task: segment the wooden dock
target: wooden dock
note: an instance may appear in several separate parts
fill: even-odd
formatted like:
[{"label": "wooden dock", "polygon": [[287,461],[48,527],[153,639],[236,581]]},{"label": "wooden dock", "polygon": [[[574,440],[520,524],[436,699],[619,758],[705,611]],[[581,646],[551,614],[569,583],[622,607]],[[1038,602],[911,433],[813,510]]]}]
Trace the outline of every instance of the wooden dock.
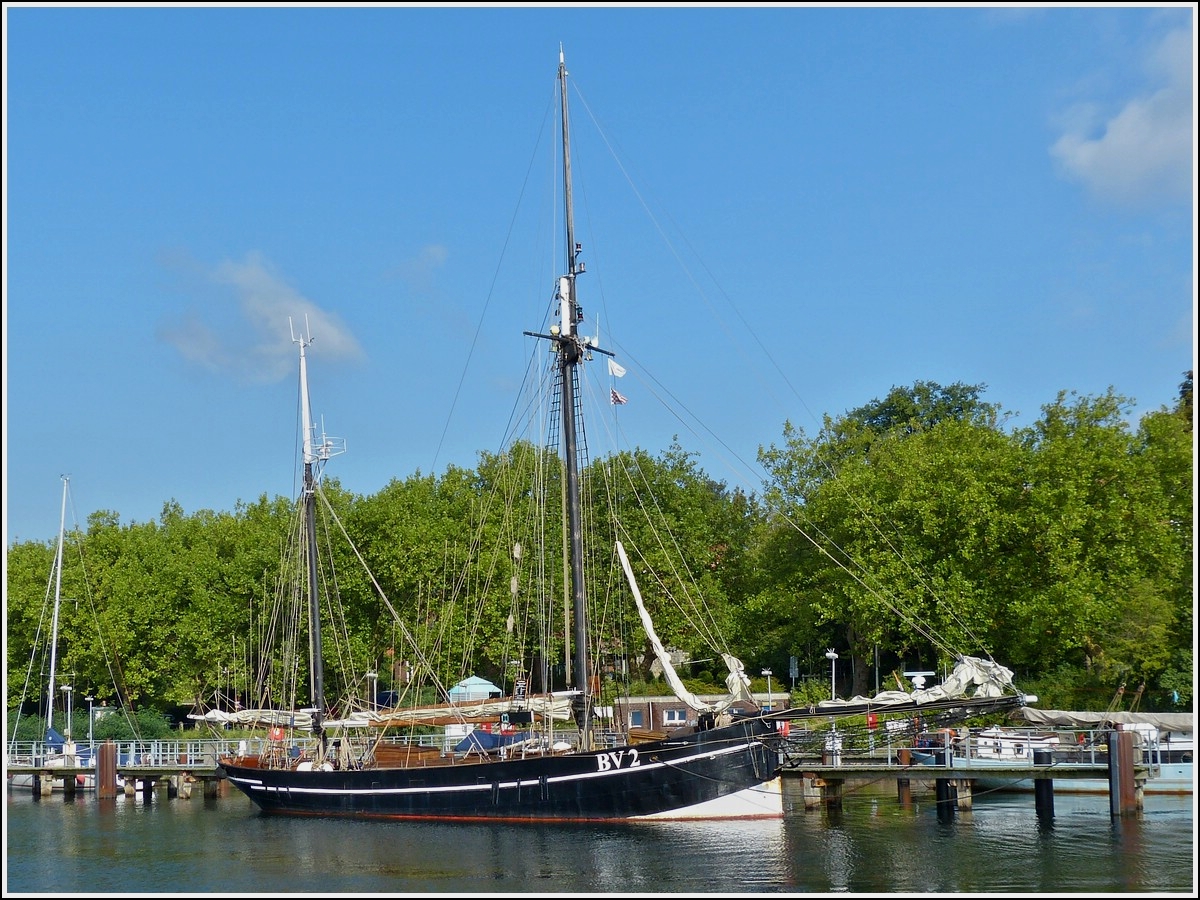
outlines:
[{"label": "wooden dock", "polygon": [[933,782],[939,816],[953,816],[955,810],[968,811],[972,810],[976,778],[1010,778],[1014,781],[1033,780],[1035,805],[1040,818],[1053,818],[1053,784],[1055,779],[1094,779],[1107,785],[1110,796],[1110,808],[1114,816],[1138,813],[1144,808],[1144,787],[1148,774],[1148,766],[1131,765],[1122,770],[1100,764],[1090,765],[1076,764],[1068,767],[1048,763],[1005,766],[943,766],[858,762],[835,765],[799,761],[788,764],[783,776],[802,779],[802,792],[805,808],[841,808],[846,783],[895,781],[898,800],[905,806],[912,801],[912,782]]},{"label": "wooden dock", "polygon": [[[100,799],[116,797],[120,787],[128,797],[140,791],[145,799],[150,799],[156,789],[165,788],[169,797],[180,796],[190,797],[194,786],[199,784],[205,797],[218,796],[225,775],[216,764],[216,753],[207,752],[197,756],[189,753],[176,754],[174,762],[160,755],[133,756],[138,762],[119,764],[116,744],[109,742],[96,747],[95,765],[47,765],[43,763],[6,763],[5,772],[10,788],[16,776],[27,776],[34,797],[47,797],[55,790],[61,790],[67,799],[81,790],[94,790]],[[92,788],[86,785],[86,778],[93,782]]]}]

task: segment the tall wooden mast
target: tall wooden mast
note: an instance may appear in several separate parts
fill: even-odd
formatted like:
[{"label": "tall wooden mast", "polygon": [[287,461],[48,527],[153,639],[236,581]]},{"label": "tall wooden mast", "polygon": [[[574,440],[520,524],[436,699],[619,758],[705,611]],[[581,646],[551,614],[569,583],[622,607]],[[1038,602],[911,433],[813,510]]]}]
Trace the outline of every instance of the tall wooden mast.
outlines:
[{"label": "tall wooden mast", "polygon": [[582,246],[575,243],[574,232],[567,80],[564,55],[561,47],[558,74],[561,111],[562,161],[566,263],[566,274],[559,279],[560,329],[558,340],[561,392],[561,406],[564,467],[566,520],[568,539],[570,595],[572,599],[574,652],[573,667],[573,685],[578,692],[574,710],[583,749],[590,747],[590,723],[591,703],[588,652],[586,599],[583,574],[582,517],[581,512],[575,408],[575,369],[584,353],[577,331],[577,324],[582,318],[577,300],[576,277],[583,270],[578,258]]}]

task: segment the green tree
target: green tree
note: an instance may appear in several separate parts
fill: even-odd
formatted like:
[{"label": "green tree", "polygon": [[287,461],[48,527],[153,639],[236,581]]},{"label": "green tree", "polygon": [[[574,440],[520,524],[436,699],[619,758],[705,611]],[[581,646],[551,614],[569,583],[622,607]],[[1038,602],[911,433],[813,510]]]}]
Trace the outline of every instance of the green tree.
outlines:
[{"label": "green tree", "polygon": [[826,418],[822,431],[810,441],[803,431],[786,424],[783,448],[766,448],[759,457],[773,478],[766,500],[776,512],[761,543],[763,567],[773,575],[753,604],[755,611],[793,622],[792,645],[805,648],[810,659],[828,645],[841,647],[855,658],[856,692],[865,691],[869,660],[876,645],[890,646],[897,655],[940,653],[944,660],[956,649],[980,651],[989,637],[988,620],[994,611],[987,586],[987,550],[1006,544],[1014,469],[1018,464],[1009,442],[998,428],[999,408],[980,400],[981,386],[918,384],[910,389],[894,388],[883,402],[875,401],[838,419]]}]

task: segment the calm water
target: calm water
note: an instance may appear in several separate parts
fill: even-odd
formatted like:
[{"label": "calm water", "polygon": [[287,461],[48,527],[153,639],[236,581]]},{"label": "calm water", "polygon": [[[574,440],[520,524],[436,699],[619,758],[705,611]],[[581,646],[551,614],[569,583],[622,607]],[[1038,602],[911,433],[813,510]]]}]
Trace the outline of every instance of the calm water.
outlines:
[{"label": "calm water", "polygon": [[5,894],[253,893],[612,893],[675,893],[842,892],[1167,893],[1192,894],[1196,883],[1193,799],[1149,796],[1142,816],[1112,820],[1106,798],[1056,795],[1054,822],[1039,825],[1031,795],[977,797],[974,810],[940,822],[932,795],[916,794],[911,805],[901,806],[893,790],[848,791],[841,813],[803,809],[796,779],[785,779],[786,818],[782,821],[743,823],[673,823],[613,826],[403,824],[262,818],[240,793],[205,799],[130,798],[101,802],[84,793],[68,804],[58,795],[35,802],[25,790],[7,792]]}]

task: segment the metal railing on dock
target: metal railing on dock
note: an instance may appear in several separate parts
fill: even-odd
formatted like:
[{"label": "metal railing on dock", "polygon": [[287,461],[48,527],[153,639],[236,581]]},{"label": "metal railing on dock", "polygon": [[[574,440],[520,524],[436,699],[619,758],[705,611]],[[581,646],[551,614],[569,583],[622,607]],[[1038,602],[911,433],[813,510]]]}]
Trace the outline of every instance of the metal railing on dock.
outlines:
[{"label": "metal railing on dock", "polygon": [[1099,790],[1107,789],[1114,817],[1143,809],[1145,783],[1157,767],[1145,748],[1135,747],[1135,732],[1113,731],[1098,733],[1086,742],[1074,739],[1067,751],[1055,754],[1052,741],[1027,746],[1026,753],[1004,758],[1001,746],[989,736],[968,734],[958,738],[947,728],[940,747],[929,742],[922,745],[888,744],[876,748],[873,739],[864,752],[846,752],[845,735],[834,729],[823,732],[803,732],[790,738],[783,773],[802,778],[805,807],[840,806],[843,786],[847,781],[895,778],[900,801],[909,799],[912,780],[935,782],[939,815],[952,813],[954,808],[970,810],[978,779],[1002,779],[1033,783],[1038,816],[1053,817],[1053,787],[1056,779],[1097,780]]},{"label": "metal railing on dock", "polygon": [[140,791],[147,797],[157,788],[165,787],[169,793],[190,796],[192,784],[200,783],[206,796],[214,795],[223,776],[219,766],[220,757],[249,749],[267,741],[166,739],[145,741],[68,742],[52,745],[42,742],[10,743],[5,761],[6,781],[10,789],[30,789],[35,796],[46,796],[58,789],[69,797],[81,790],[95,790],[100,797],[114,796],[121,787],[127,795]]}]

